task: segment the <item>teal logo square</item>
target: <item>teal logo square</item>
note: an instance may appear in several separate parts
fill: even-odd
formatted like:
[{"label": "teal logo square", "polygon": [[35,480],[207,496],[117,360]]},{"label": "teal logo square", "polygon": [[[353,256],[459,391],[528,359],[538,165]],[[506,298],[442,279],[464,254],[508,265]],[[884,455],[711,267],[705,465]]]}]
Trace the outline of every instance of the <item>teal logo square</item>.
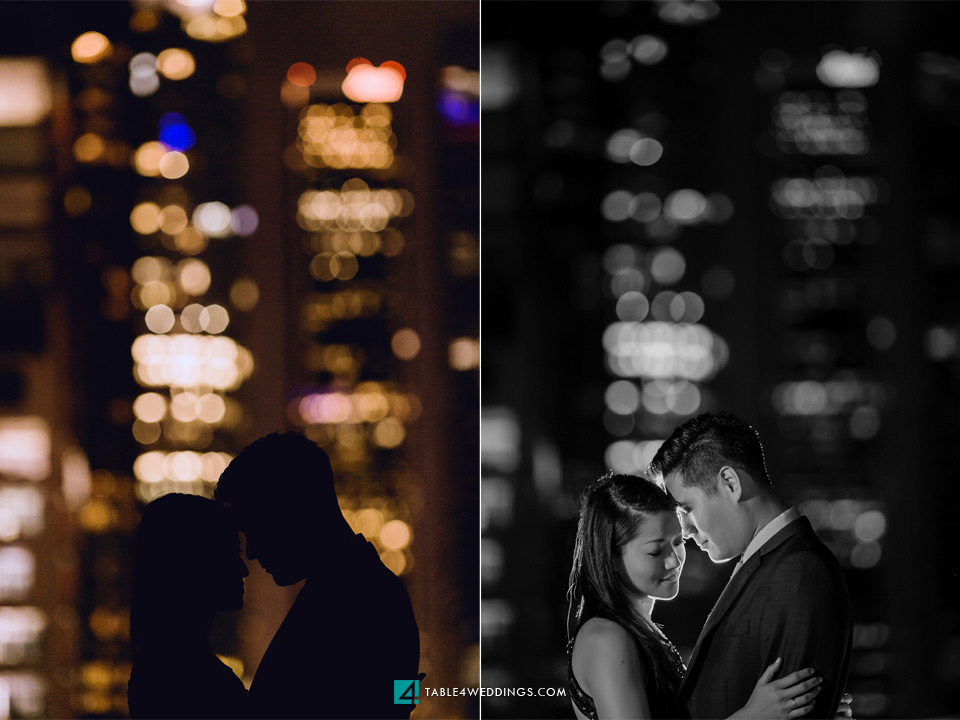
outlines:
[{"label": "teal logo square", "polygon": [[394,704],[419,704],[419,680],[394,680]]}]

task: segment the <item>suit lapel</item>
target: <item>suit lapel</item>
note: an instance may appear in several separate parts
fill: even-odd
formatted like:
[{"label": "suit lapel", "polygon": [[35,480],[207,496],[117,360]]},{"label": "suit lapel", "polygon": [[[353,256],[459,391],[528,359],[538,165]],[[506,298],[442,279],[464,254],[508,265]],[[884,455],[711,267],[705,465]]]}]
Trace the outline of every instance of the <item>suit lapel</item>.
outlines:
[{"label": "suit lapel", "polygon": [[684,690],[687,680],[692,674],[702,645],[710,633],[724,616],[747,584],[753,574],[760,565],[761,557],[760,553],[755,553],[729,580],[713,608],[708,615],[704,626],[699,636],[687,666],[689,670],[685,674],[680,687],[680,693]]},{"label": "suit lapel", "polygon": [[701,647],[708,636],[724,617],[762,563],[763,558],[792,536],[803,532],[812,531],[809,521],[804,516],[786,526],[749,558],[739,571],[732,575],[713,608],[709,614],[699,636],[687,666],[687,670],[680,687],[679,693],[683,692],[688,678],[692,676]]}]

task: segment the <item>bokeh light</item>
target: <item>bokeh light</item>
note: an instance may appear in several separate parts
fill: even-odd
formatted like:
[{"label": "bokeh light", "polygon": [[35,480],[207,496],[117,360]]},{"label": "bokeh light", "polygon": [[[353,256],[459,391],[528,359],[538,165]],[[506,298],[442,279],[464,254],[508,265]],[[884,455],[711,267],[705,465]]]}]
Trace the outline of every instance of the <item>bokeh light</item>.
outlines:
[{"label": "bokeh light", "polygon": [[159,72],[170,80],[184,80],[195,73],[196,65],[193,55],[188,51],[180,48],[169,48],[157,54],[156,65]]},{"label": "bokeh light", "polygon": [[199,316],[199,322],[202,329],[207,332],[213,334],[218,334],[223,332],[229,324],[230,319],[228,311],[220,305],[215,304],[204,307]]},{"label": "bokeh light", "polygon": [[400,64],[393,61],[384,62],[379,67],[375,67],[368,61],[362,58],[356,58],[347,64],[347,76],[340,87],[345,95],[354,102],[369,103],[386,103],[398,101],[402,95],[406,74],[405,70]]},{"label": "bokeh light", "polygon": [[210,286],[212,278],[210,270],[206,263],[200,260],[194,259],[181,261],[176,268],[178,280],[180,285],[187,294],[193,296],[198,296],[206,293]]},{"label": "bokeh light", "polygon": [[241,311],[247,312],[253,310],[259,302],[260,294],[258,285],[253,279],[246,277],[236,279],[230,289],[229,293],[230,301],[235,308]]},{"label": "bokeh light", "polygon": [[286,76],[287,80],[294,85],[300,87],[309,87],[315,83],[317,76],[315,69],[309,63],[303,62],[298,62],[291,65],[288,70]]},{"label": "bokeh light", "polygon": [[224,237],[229,234],[232,216],[230,208],[221,202],[215,201],[200,203],[194,210],[192,217],[195,226],[202,232],[212,237]]},{"label": "bokeh light", "polygon": [[410,328],[403,328],[396,331],[391,338],[391,348],[394,354],[399,358],[403,360],[411,360],[417,356],[421,347],[421,342],[419,336],[416,331]]},{"label": "bokeh light", "polygon": [[135,399],[133,406],[133,411],[136,418],[146,423],[158,423],[165,417],[167,410],[167,402],[165,397],[158,393],[151,392],[142,394]]},{"label": "bokeh light", "polygon": [[71,46],[71,55],[76,62],[86,64],[94,64],[112,55],[112,46],[108,38],[100,32],[90,31],[82,34],[75,39]]},{"label": "bokeh light", "polygon": [[157,177],[160,173],[160,161],[166,155],[168,151],[161,143],[154,141],[150,141],[140,146],[135,152],[133,158],[134,167],[139,174],[148,177]]},{"label": "bokeh light", "polygon": [[160,208],[156,203],[150,202],[143,202],[135,206],[130,215],[130,222],[133,229],[138,233],[144,235],[149,235],[157,232],[160,228],[159,220],[160,214]]},{"label": "bokeh light", "polygon": [[455,339],[449,344],[448,353],[449,364],[454,370],[465,371],[479,368],[480,364],[480,344],[478,339],[469,337],[461,337]]},{"label": "bokeh light", "polygon": [[165,153],[160,159],[158,165],[159,172],[164,178],[171,179],[178,179],[184,176],[189,170],[189,161],[186,155],[177,151],[171,151]]},{"label": "bokeh light", "polygon": [[148,309],[145,315],[145,321],[148,329],[152,332],[159,334],[168,333],[173,327],[176,319],[173,311],[169,306],[162,304],[155,304]]}]

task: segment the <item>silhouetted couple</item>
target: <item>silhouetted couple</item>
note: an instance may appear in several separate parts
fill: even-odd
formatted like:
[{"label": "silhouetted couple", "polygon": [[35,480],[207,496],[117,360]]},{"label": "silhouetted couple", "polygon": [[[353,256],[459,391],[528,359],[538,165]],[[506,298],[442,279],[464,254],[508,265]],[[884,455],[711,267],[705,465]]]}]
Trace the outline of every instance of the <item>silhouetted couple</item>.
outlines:
[{"label": "silhouetted couple", "polygon": [[[394,704],[394,681],[418,678],[419,634],[407,592],[399,579],[382,564],[375,548],[350,529],[338,506],[329,459],[323,450],[299,434],[271,434],[246,447],[220,476],[214,500],[176,493],[158,498],[145,508],[137,541],[131,620],[134,660],[128,693],[131,717],[180,718],[407,718],[413,705]],[[211,651],[209,635],[215,612],[241,608],[246,567],[240,558],[237,529],[245,534],[247,558],[258,561],[281,587],[307,580],[263,657],[248,693],[236,675]]]}]

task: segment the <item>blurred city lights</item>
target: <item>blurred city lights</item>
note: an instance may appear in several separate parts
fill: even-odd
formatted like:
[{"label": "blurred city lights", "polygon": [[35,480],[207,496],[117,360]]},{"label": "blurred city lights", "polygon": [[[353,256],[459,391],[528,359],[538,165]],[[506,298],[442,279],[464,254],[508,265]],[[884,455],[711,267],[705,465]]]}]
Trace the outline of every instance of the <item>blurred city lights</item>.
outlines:
[{"label": "blurred city lights", "polygon": [[396,142],[391,125],[391,112],[388,106],[374,103],[365,105],[358,117],[350,106],[340,103],[329,105],[320,103],[309,107],[304,112],[298,127],[298,146],[302,152],[304,162],[313,167],[352,168],[387,168],[393,165]]},{"label": "blurred city lights", "polygon": [[246,237],[251,235],[256,232],[259,224],[259,219],[256,210],[248,205],[242,205],[232,209],[229,226],[234,234],[241,237]]},{"label": "blurred city lights", "polygon": [[619,295],[616,306],[616,313],[619,320],[626,322],[640,322],[646,319],[650,309],[650,305],[649,301],[645,295],[638,291],[628,291]]},{"label": "blurred city lights", "polygon": [[159,140],[167,149],[184,152],[192,148],[195,143],[195,136],[193,131],[180,113],[166,113],[159,121]]},{"label": "blurred city lights", "polygon": [[479,368],[480,364],[480,346],[479,339],[467,337],[455,338],[450,342],[448,352],[448,358],[450,366],[455,370],[464,371]]},{"label": "blurred city lights", "polygon": [[650,35],[640,35],[631,40],[627,49],[630,54],[640,63],[646,65],[653,65],[659,63],[666,57],[668,50],[666,42],[662,39],[658,37]]},{"label": "blurred city lights", "polygon": [[391,349],[397,357],[403,360],[411,360],[416,357],[420,350],[421,344],[420,338],[416,331],[410,328],[401,328],[394,333],[391,339]]},{"label": "blurred city lights", "polygon": [[342,90],[347,97],[355,102],[370,103],[385,103],[398,101],[402,95],[406,74],[402,65],[393,61],[384,62],[379,67],[375,67],[365,58],[356,58],[347,65],[347,75],[342,84]]},{"label": "blurred city lights", "polygon": [[892,347],[896,339],[896,328],[893,322],[889,318],[882,316],[875,316],[867,323],[866,336],[868,341],[876,350],[887,350]]},{"label": "blurred city lights", "polygon": [[177,274],[180,285],[187,294],[193,296],[200,296],[207,292],[211,283],[211,273],[208,265],[201,260],[192,259],[183,261],[177,265]]},{"label": "blurred city lights", "polygon": [[222,202],[210,202],[200,203],[193,211],[192,218],[195,226],[202,232],[212,237],[224,237],[229,234],[232,216],[230,209]]},{"label": "blurred city lights", "polygon": [[73,146],[73,154],[75,159],[79,162],[93,163],[104,155],[106,148],[106,144],[102,137],[94,133],[84,133],[78,137]]},{"label": "blurred city lights", "polygon": [[38,608],[26,606],[2,606],[0,610],[0,659],[4,665],[20,665],[37,661],[39,657],[41,637],[47,625],[47,618]]},{"label": "blurred city lights", "polygon": [[387,449],[391,449],[397,447],[404,441],[406,433],[403,423],[397,418],[393,417],[387,417],[375,425],[373,433],[374,442],[379,446]]},{"label": "blurred city lights", "polygon": [[0,127],[36,125],[48,116],[53,106],[53,92],[51,82],[45,65],[41,60],[29,58],[1,58],[0,63]]},{"label": "blurred city lights", "polygon": [[133,158],[134,167],[139,174],[149,177],[155,177],[160,174],[160,161],[168,151],[161,143],[154,141],[150,141],[140,146],[135,152]]},{"label": "blurred city lights", "polygon": [[215,304],[204,307],[199,314],[199,322],[202,330],[212,334],[218,334],[223,332],[228,325],[230,320],[228,311],[220,305]]},{"label": "blurred city lights", "polygon": [[696,25],[707,21],[717,16],[720,11],[718,4],[712,0],[659,0],[657,7],[657,13],[660,19],[668,23],[682,25]]},{"label": "blurred city lights", "polygon": [[147,97],[155,93],[160,88],[160,82],[159,77],[155,74],[150,75],[131,75],[129,82],[129,87],[132,93],[139,97]]},{"label": "blurred city lights", "polygon": [[137,233],[145,235],[153,234],[159,230],[159,222],[160,208],[156,203],[150,202],[144,202],[135,206],[130,215],[130,222],[132,227]]},{"label": "blurred city lights", "polygon": [[774,202],[774,211],[780,216],[787,219],[808,217],[830,219],[857,219],[862,217],[866,206],[878,202],[880,196],[877,182],[872,178],[857,176],[846,176],[838,171],[815,178],[796,177],[777,180],[772,187],[772,198]]},{"label": "blurred city lights", "polygon": [[136,490],[138,497],[144,502],[148,502],[158,496],[170,492],[177,492],[210,496],[220,475],[233,458],[231,454],[216,452],[176,451],[172,452],[158,451],[150,451],[138,456],[134,462],[133,469],[134,475],[138,482]]},{"label": "blurred city lights", "polygon": [[88,31],[77,37],[71,45],[71,55],[76,62],[86,64],[94,64],[112,55],[112,45],[106,36],[98,32]]},{"label": "blurred city lights", "polygon": [[160,210],[158,217],[158,222],[160,230],[169,235],[176,235],[184,231],[188,226],[189,221],[185,209],[178,205],[168,205]]},{"label": "blurred city lights", "polygon": [[459,66],[446,66],[441,71],[442,88],[438,96],[437,105],[439,112],[449,124],[456,126],[469,125],[479,123],[480,105],[480,72],[465,69]]},{"label": "blurred city lights", "polygon": [[250,278],[244,277],[235,280],[230,289],[229,293],[230,301],[235,308],[241,311],[247,312],[253,310],[259,302],[260,295],[259,288],[256,282]]},{"label": "blurred city lights", "polygon": [[412,535],[410,527],[404,522],[398,519],[394,519],[384,524],[379,533],[379,537],[381,544],[390,550],[401,550],[407,547],[410,543],[412,539]]},{"label": "blurred city lights", "polygon": [[231,390],[239,386],[249,375],[253,368],[253,361],[248,350],[234,342],[231,338],[190,335],[141,335],[134,341],[131,352],[135,361],[135,377],[143,386],[154,387],[168,386],[175,388],[187,388],[205,386],[220,390]]},{"label": "blurred city lights", "polygon": [[482,109],[492,111],[505,109],[511,105],[519,95],[521,87],[520,72],[515,59],[506,49],[491,46],[489,50],[485,48],[483,56],[484,67],[481,77],[482,82],[481,103]]},{"label": "blurred city lights", "polygon": [[690,189],[676,190],[665,199],[663,210],[666,215],[677,222],[683,224],[692,224],[700,221],[707,207],[706,198],[698,191]]},{"label": "blurred city lights", "polygon": [[156,61],[156,68],[163,76],[171,80],[182,80],[188,78],[195,72],[196,64],[193,56],[189,51],[179,48],[169,48],[158,53]]},{"label": "blurred city lights", "polygon": [[655,164],[662,156],[663,152],[663,147],[660,142],[652,138],[642,138],[633,144],[629,152],[629,159],[636,164],[645,167]]},{"label": "blurred city lights", "polygon": [[780,415],[811,416],[829,416],[849,412],[862,405],[882,408],[887,405],[888,391],[878,383],[851,376],[838,375],[832,379],[824,381],[806,380],[782,382],[773,388],[771,399],[774,408]]},{"label": "blurred city lights", "polygon": [[392,219],[408,215],[413,210],[413,198],[408,192],[401,190],[381,190],[371,191],[363,181],[356,178],[345,183],[340,191],[332,190],[307,190],[299,197],[297,220],[303,229],[313,231],[338,229],[353,232],[367,231],[378,232],[385,230]]},{"label": "blurred city lights", "polygon": [[604,218],[612,222],[621,222],[626,220],[630,217],[631,203],[633,196],[629,191],[623,190],[617,190],[610,193],[604,198],[601,208]]},{"label": "blurred city lights", "polygon": [[870,150],[869,125],[866,114],[867,101],[860,92],[853,90],[842,90],[832,98],[822,91],[799,92],[791,91],[782,94],[772,110],[773,126],[771,130],[781,150],[790,153],[801,153],[811,155],[862,155]]},{"label": "blurred city lights", "polygon": [[27,598],[33,588],[35,579],[36,560],[32,552],[23,547],[0,547],[0,601],[5,602],[21,601]]},{"label": "blurred city lights", "polygon": [[188,226],[174,237],[174,248],[183,255],[196,255],[204,251],[208,244],[207,236],[200,232],[197,228]]},{"label": "blurred city lights", "polygon": [[650,264],[650,272],[654,279],[662,285],[671,285],[680,281],[686,271],[686,262],[682,254],[673,248],[660,248],[653,253]]},{"label": "blurred city lights", "polygon": [[698,324],[678,324],[654,321],[646,322],[615,322],[604,331],[603,344],[608,353],[607,362],[609,371],[620,377],[639,377],[657,379],[683,379],[702,381],[712,377],[727,363],[728,353],[726,342],[706,327]]},{"label": "blurred city lights", "polygon": [[189,162],[187,156],[180,152],[176,151],[170,151],[161,156],[158,165],[159,174],[168,179],[178,179],[184,176],[189,170]]},{"label": "blurred city lights", "polygon": [[0,487],[0,542],[11,542],[21,539],[35,537],[44,531],[44,519],[45,499],[41,491],[37,488],[29,486],[11,486]]},{"label": "blurred city lights", "polygon": [[133,406],[133,411],[136,417],[146,423],[158,423],[165,417],[167,410],[167,402],[165,397],[158,393],[151,392],[142,394],[135,399]]},{"label": "blurred city lights", "polygon": [[50,472],[51,436],[47,425],[40,417],[21,416],[0,418],[0,473],[13,477],[36,481],[45,480]]},{"label": "blurred city lights", "polygon": [[246,5],[244,0],[215,0],[213,7],[213,11],[218,15],[225,17],[235,17],[243,14],[246,10]]},{"label": "blurred city lights", "polygon": [[150,282],[164,280],[168,279],[172,277],[172,263],[165,258],[150,256],[144,256],[135,261],[131,269],[131,275],[134,281],[140,284],[146,284]]},{"label": "blurred city lights", "polygon": [[309,87],[315,83],[317,76],[316,72],[310,64],[305,62],[298,62],[291,65],[288,70],[286,76],[288,81],[294,85],[300,87]]},{"label": "blurred city lights", "polygon": [[659,440],[643,441],[621,440],[613,443],[607,447],[604,458],[607,467],[616,472],[626,474],[646,474],[649,465],[663,441]]},{"label": "blurred city lights", "polygon": [[92,207],[92,197],[89,190],[81,186],[74,185],[66,189],[64,193],[63,204],[65,211],[72,217],[77,217],[86,213]]},{"label": "blurred city lights", "polygon": [[175,323],[175,316],[173,310],[165,304],[158,304],[150,307],[145,314],[145,322],[148,329],[152,332],[159,334],[167,333],[172,329]]},{"label": "blurred city lights", "polygon": [[833,50],[824,54],[816,68],[817,77],[825,84],[832,87],[856,88],[873,86],[879,81],[880,57],[875,53],[868,54],[859,52],[849,53],[839,50]]}]

